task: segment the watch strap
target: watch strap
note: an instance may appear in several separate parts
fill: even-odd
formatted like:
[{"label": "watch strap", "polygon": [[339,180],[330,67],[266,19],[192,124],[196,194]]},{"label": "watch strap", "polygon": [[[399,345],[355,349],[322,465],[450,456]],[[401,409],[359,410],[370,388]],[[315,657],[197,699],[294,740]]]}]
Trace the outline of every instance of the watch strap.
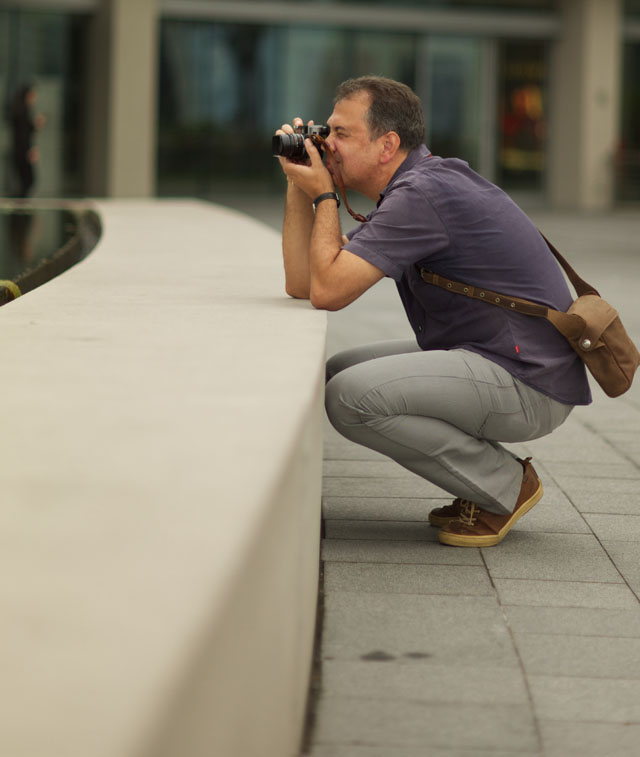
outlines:
[{"label": "watch strap", "polygon": [[327,192],[321,194],[317,197],[315,199],[312,204],[313,204],[314,211],[320,203],[325,200],[330,199],[334,199],[337,203],[337,207],[340,207],[340,199],[339,195],[335,192]]}]

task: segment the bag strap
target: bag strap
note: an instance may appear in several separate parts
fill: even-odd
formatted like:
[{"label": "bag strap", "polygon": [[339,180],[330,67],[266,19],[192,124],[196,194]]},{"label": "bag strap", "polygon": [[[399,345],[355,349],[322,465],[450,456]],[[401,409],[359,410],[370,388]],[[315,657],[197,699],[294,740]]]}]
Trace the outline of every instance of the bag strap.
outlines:
[{"label": "bag strap", "polygon": [[[512,296],[448,279],[420,267],[421,277],[425,282],[455,293],[485,302],[509,310],[532,316],[541,317],[548,320],[567,338],[578,338],[584,329],[584,320],[578,315],[566,313],[525,299]],[[542,237],[552,253],[566,273],[574,288],[579,296],[590,294],[600,297],[597,290],[581,278],[553,245],[552,245],[540,231]]]},{"label": "bag strap", "polygon": [[422,278],[426,283],[434,285],[453,293],[466,296],[510,311],[547,319],[567,338],[577,338],[582,332],[584,328],[584,321],[580,316],[563,312],[528,300],[507,295],[449,279],[421,268],[420,273]]},{"label": "bag strap", "polygon": [[550,250],[567,275],[575,290],[578,295],[593,294],[600,296],[598,291],[579,276],[568,262],[548,239],[540,232],[539,232]]}]

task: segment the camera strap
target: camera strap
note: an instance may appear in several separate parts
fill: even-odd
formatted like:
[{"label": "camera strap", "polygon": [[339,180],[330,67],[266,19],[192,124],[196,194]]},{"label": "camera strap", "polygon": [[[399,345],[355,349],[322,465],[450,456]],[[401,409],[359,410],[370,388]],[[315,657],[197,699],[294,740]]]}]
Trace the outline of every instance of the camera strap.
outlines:
[{"label": "camera strap", "polygon": [[[339,171],[333,178],[342,198],[343,203],[349,214],[358,222],[363,223],[367,221],[366,217],[352,210],[348,203],[346,195],[346,189]],[[315,134],[312,140],[316,146],[320,145],[324,151],[325,138]]]},{"label": "camera strap", "polygon": [[358,222],[363,223],[367,221],[367,218],[361,214],[357,213],[351,209],[348,203],[346,196],[346,192],[344,184],[340,175],[336,176],[333,176],[342,197],[344,205],[347,210],[352,217]]}]

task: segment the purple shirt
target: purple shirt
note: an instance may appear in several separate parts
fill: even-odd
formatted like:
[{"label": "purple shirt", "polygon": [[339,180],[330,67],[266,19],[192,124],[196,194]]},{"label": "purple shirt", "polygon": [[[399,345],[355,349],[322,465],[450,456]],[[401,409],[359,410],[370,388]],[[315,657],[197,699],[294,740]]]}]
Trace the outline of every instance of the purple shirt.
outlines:
[{"label": "purple shirt", "polygon": [[443,290],[421,280],[420,266],[445,277],[533,301],[565,311],[573,300],[561,269],[534,224],[503,191],[471,170],[463,160],[432,157],[424,145],[410,153],[382,192],[376,208],[369,214],[368,221],[349,233],[346,248],[379,268],[394,280],[420,347],[424,350],[464,348],[487,357],[530,386],[565,404],[589,404],[591,398],[584,365],[564,337],[545,319],[512,312]]}]

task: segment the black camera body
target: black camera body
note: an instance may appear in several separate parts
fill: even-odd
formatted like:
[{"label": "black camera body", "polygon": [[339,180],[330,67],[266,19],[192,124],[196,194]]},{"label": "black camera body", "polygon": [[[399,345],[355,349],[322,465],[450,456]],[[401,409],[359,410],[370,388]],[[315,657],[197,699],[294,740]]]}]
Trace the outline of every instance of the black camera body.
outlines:
[{"label": "black camera body", "polygon": [[272,139],[272,155],[300,161],[308,159],[308,154],[304,146],[304,140],[310,138],[317,147],[319,148],[330,133],[330,127],[323,125],[313,125],[307,126],[302,126],[294,127],[294,134],[282,134],[274,135]]}]

